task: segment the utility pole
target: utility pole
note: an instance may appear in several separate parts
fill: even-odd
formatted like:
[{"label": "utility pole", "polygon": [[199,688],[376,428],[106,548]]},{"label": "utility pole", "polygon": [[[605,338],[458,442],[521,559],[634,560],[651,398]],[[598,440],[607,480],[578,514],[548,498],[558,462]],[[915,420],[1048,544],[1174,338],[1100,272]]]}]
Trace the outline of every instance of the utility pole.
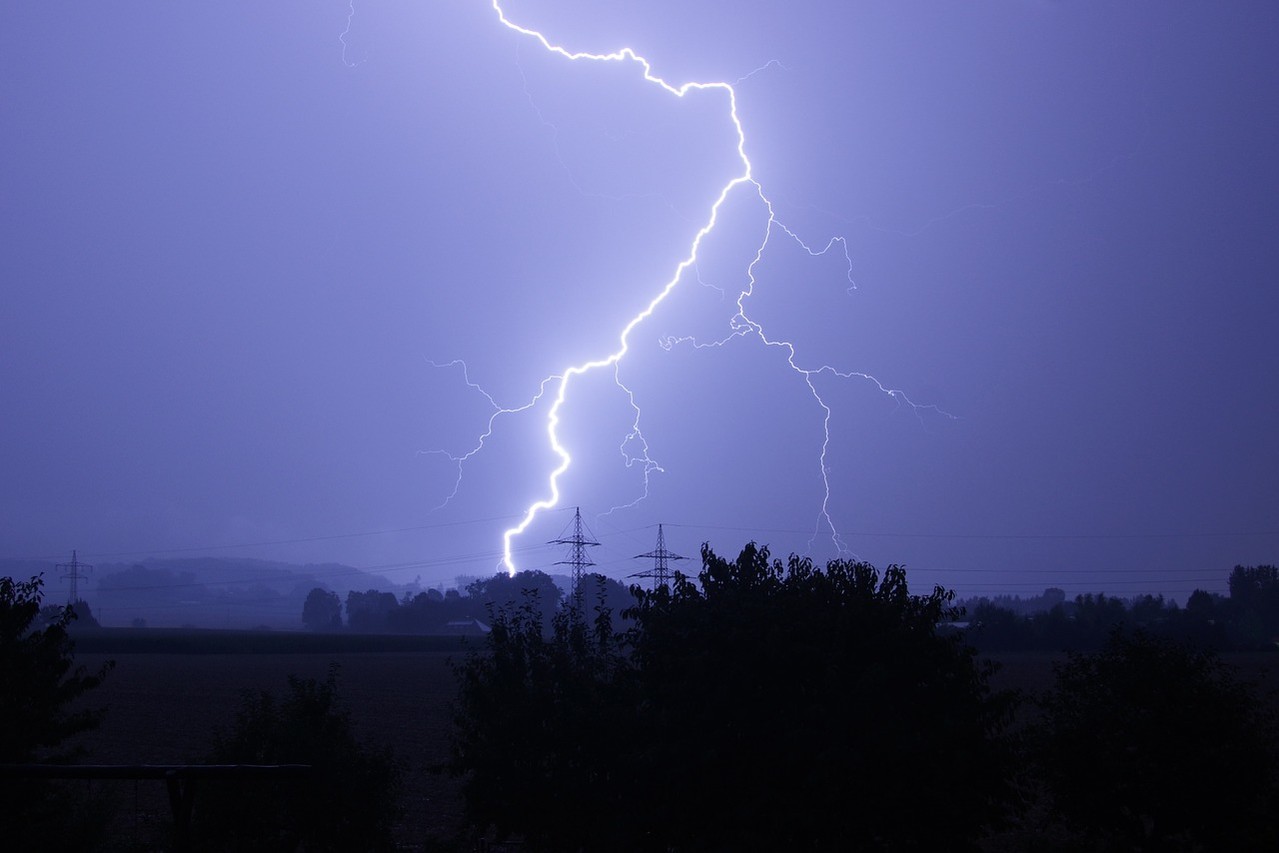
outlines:
[{"label": "utility pole", "polygon": [[56,565],[56,569],[67,573],[60,576],[70,580],[68,599],[68,606],[72,606],[80,600],[78,593],[78,580],[85,576],[81,573],[92,570],[93,566],[78,562],[77,551],[73,549],[73,556],[70,563]]},{"label": "utility pole", "polygon": [[663,528],[659,523],[656,550],[640,555],[636,555],[633,559],[652,559],[654,563],[653,568],[636,573],[630,576],[636,578],[653,578],[654,589],[668,585],[670,576],[668,561],[673,560],[682,560],[687,558],[669,551],[666,547]]},{"label": "utility pole", "polygon": [[583,570],[596,564],[587,557],[586,547],[597,546],[601,543],[587,539],[579,508],[577,507],[572,527],[573,533],[569,536],[551,540],[548,544],[568,545],[570,549],[567,559],[558,561],[553,565],[567,565],[571,567],[571,606],[575,614],[580,613],[582,592],[581,585]]}]

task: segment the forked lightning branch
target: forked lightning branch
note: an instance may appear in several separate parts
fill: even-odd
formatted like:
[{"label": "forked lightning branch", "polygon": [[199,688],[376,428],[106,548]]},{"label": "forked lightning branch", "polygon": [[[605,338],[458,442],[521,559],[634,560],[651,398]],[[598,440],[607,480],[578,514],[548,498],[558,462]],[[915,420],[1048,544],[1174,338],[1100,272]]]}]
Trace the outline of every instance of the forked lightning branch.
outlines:
[{"label": "forked lightning branch", "polygon": [[[767,219],[750,260],[745,263],[746,285],[736,296],[736,312],[724,337],[703,343],[691,338],[666,338],[662,346],[721,347],[736,338],[754,338],[767,347],[779,349],[785,364],[808,387],[822,422],[823,438],[816,463],[822,486],[822,498],[817,509],[813,537],[826,533],[840,554],[849,552],[830,514],[831,486],[827,464],[832,412],[814,382],[819,375],[868,382],[884,394],[916,410],[921,409],[900,390],[887,387],[868,374],[824,365],[804,365],[791,341],[773,338],[748,314],[747,303],[755,288],[757,268],[773,240],[793,241],[814,257],[838,250],[843,255],[850,284],[852,263],[844,239],[836,238],[816,250],[779,221],[764,187],[755,179],[748,151],[748,138],[738,112],[738,95],[733,83],[725,81],[672,83],[657,74],[649,61],[629,47],[605,53],[570,51],[538,30],[511,20],[498,0],[493,0],[492,6],[500,25],[570,63],[618,63],[632,66],[641,79],[678,99],[692,92],[709,91],[723,93],[724,120],[732,125],[736,138],[737,173],[725,183],[706,213],[702,224],[690,237],[687,254],[674,260],[669,279],[654,283],[651,301],[618,330],[616,347],[610,352],[564,367],[542,380],[530,399],[516,407],[502,407],[470,377],[460,359],[449,363],[462,367],[466,384],[483,395],[493,407],[485,428],[470,450],[462,454],[444,453],[457,465],[457,478],[448,502],[460,489],[464,465],[482,450],[503,417],[532,409],[550,397],[545,423],[546,442],[559,462],[548,473],[543,496],[525,507],[519,523],[503,532],[501,567],[514,575],[513,544],[531,525],[539,513],[556,507],[561,500],[560,481],[573,462],[570,452],[560,439],[561,412],[573,380],[593,371],[613,369],[614,381],[629,400],[634,419],[621,444],[629,464],[640,464],[645,483],[636,503],[647,495],[649,475],[662,469],[648,454],[648,445],[640,426],[641,405],[616,370],[630,349],[632,332],[655,312],[696,264],[704,240],[716,229],[724,203],[736,190],[756,194],[767,212]],[[631,455],[627,448],[637,446],[639,455]]]}]

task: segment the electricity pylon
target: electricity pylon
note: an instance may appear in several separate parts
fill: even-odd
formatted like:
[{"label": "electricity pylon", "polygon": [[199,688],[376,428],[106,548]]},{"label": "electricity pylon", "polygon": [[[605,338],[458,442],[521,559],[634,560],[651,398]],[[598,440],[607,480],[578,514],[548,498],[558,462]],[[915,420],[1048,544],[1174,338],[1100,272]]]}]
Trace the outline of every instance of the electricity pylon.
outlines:
[{"label": "electricity pylon", "polygon": [[586,538],[579,506],[575,513],[572,535],[552,540],[547,544],[557,544],[570,546],[568,558],[557,562],[553,565],[567,565],[571,567],[571,605],[575,613],[581,610],[581,582],[584,569],[596,565],[587,555],[587,547],[600,545],[600,543]]},{"label": "electricity pylon", "polygon": [[682,560],[687,558],[669,551],[666,547],[662,525],[659,523],[656,549],[650,552],[635,556],[634,559],[653,559],[654,563],[653,568],[633,574],[629,577],[642,578],[653,578],[654,589],[668,585],[670,577],[668,561],[673,560]]},{"label": "electricity pylon", "polygon": [[66,574],[60,576],[70,580],[68,599],[68,607],[76,604],[80,599],[78,593],[78,580],[85,575],[80,572],[92,570],[93,566],[88,564],[80,563],[77,558],[77,553],[74,549],[71,563],[61,564],[56,564],[55,568],[60,571],[66,570]]}]

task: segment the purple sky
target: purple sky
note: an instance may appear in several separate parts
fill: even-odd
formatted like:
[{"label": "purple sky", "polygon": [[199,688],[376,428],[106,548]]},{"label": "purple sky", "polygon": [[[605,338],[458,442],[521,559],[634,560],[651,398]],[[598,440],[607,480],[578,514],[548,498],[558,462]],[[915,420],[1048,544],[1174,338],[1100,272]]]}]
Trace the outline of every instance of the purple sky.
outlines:
[{"label": "purple sky", "polygon": [[[745,313],[768,340],[790,342],[798,366],[870,374],[879,381],[817,374],[811,384],[829,410],[828,498],[820,469],[824,411],[807,382],[757,333],[726,339],[769,219],[755,186],[737,187],[671,294],[631,333],[618,372],[597,370],[570,380],[557,434],[574,459],[559,483],[563,499],[514,541],[519,568],[549,568],[576,504],[601,545],[592,556],[614,578],[638,571],[662,521],[672,550],[694,557],[702,541],[734,554],[748,538],[825,560],[838,552],[822,506],[849,552],[878,564],[904,563],[921,591],[935,582],[969,593],[1188,592],[1196,586],[1222,591],[1231,566],[1279,561],[1279,318],[1278,9],[1273,3],[1057,2],[507,2],[508,16],[573,51],[636,50],[664,80],[732,83],[754,178],[776,217]],[[0,557],[123,562],[190,554],[340,562],[427,584],[497,569],[504,531],[548,492],[550,391],[534,408],[496,418],[483,450],[459,469],[450,459],[474,449],[494,410],[530,404],[544,378],[617,351],[619,331],[671,281],[724,186],[743,171],[724,88],[675,97],[644,81],[636,63],[569,62],[502,24],[486,0],[303,3],[23,3],[9,10],[0,158],[0,401]],[[633,398],[654,470],[626,462]]]}]

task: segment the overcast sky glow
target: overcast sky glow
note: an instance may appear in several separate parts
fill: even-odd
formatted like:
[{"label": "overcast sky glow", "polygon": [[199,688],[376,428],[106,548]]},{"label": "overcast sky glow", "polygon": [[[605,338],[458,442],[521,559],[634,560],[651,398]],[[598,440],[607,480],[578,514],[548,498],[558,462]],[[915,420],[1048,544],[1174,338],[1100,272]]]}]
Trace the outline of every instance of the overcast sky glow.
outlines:
[{"label": "overcast sky glow", "polygon": [[[741,175],[738,137],[722,86],[679,97],[645,81],[636,64],[571,62],[502,24],[489,1],[27,4],[11,11],[9,77],[0,92],[0,557],[83,558],[100,563],[188,553],[349,563],[408,580],[487,574],[499,565],[504,534],[547,494],[547,474],[561,461],[548,443],[547,418],[566,367],[616,352],[621,331],[671,282],[715,209],[696,260],[629,335],[627,356],[568,384],[556,434],[574,461],[557,482],[562,499],[512,541],[520,568],[547,568],[563,554],[541,544],[560,535],[578,504],[601,545],[599,567],[618,578],[645,567],[630,558],[653,548],[658,523],[669,547],[694,556],[701,542],[733,554],[749,538],[821,559],[850,552],[878,564],[904,563],[919,588],[1032,593],[1221,590],[1234,564],[1279,561],[1279,355],[1275,347],[1279,13],[1268,3],[508,2],[510,19],[571,51],[608,53],[629,46],[670,83],[722,81],[732,85],[755,185],[729,183]],[[791,342],[796,364],[872,376],[795,372],[788,349],[733,333],[737,294],[770,340]]]}]

